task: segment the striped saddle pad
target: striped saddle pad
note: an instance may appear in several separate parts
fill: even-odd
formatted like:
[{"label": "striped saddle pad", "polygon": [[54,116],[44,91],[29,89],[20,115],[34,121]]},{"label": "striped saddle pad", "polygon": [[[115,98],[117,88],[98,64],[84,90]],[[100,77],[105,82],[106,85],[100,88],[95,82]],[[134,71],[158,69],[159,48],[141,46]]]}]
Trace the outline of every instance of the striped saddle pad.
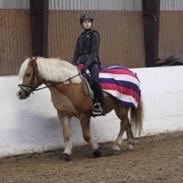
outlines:
[{"label": "striped saddle pad", "polygon": [[99,77],[102,90],[116,98],[121,104],[131,107],[136,108],[140,99],[141,92],[140,89],[140,82],[137,76],[137,74],[130,70],[124,67],[120,66],[110,66],[112,67],[103,68],[100,72]]}]

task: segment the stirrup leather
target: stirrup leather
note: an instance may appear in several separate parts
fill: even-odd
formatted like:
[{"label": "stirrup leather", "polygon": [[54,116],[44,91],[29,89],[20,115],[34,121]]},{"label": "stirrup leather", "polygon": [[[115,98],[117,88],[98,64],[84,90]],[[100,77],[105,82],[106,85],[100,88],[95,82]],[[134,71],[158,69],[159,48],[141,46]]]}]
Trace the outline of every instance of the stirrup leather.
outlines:
[{"label": "stirrup leather", "polygon": [[100,103],[94,103],[92,113],[95,115],[99,115],[103,113],[103,111]]}]

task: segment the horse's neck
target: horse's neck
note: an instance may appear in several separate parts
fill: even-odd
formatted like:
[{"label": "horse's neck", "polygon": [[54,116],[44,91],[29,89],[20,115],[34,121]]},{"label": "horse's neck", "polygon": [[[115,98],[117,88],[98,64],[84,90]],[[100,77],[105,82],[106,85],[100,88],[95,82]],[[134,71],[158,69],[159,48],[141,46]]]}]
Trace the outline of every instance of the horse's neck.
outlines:
[{"label": "horse's neck", "polygon": [[50,91],[54,97],[55,94],[59,95],[63,95],[67,97],[72,103],[78,103],[80,99],[86,96],[88,96],[88,90],[86,84],[84,80],[82,80],[82,82],[78,84],[70,82],[67,84],[61,84],[53,82],[45,82],[45,83],[47,86],[52,86],[50,87],[49,87]]},{"label": "horse's neck", "polygon": [[81,111],[85,109],[82,109],[82,102],[87,100],[86,95],[85,95],[81,86],[81,82],[80,84],[71,83],[71,82],[68,84],[60,85],[56,85],[54,86],[54,83],[50,83],[48,84],[53,84],[53,87],[51,87],[49,88],[51,93],[52,102],[57,110],[59,110],[69,114],[78,114],[78,111]]}]

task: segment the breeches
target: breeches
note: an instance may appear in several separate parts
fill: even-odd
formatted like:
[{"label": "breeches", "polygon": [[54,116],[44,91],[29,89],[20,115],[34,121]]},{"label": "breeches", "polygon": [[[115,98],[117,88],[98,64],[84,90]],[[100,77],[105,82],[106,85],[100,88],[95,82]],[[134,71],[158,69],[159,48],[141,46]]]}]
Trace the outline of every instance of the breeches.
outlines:
[{"label": "breeches", "polygon": [[89,68],[90,73],[93,81],[93,83],[95,83],[99,84],[99,74],[100,68],[99,64],[92,64]]}]

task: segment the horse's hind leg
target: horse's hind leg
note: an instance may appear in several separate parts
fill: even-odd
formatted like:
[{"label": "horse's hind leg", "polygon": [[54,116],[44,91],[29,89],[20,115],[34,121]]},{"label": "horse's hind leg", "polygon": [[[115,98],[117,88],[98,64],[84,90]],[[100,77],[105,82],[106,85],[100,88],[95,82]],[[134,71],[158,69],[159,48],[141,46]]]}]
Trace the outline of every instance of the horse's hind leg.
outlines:
[{"label": "horse's hind leg", "polygon": [[132,130],[131,125],[129,121],[129,118],[128,121],[126,125],[126,129],[127,139],[128,145],[128,149],[132,149],[130,150],[134,149],[134,136]]},{"label": "horse's hind leg", "polygon": [[120,119],[121,120],[120,123],[120,131],[116,140],[113,146],[113,150],[120,150],[121,144],[122,144],[124,131],[126,131],[127,135],[128,143],[129,143],[128,148],[132,149],[133,147],[132,143],[131,143],[133,138],[133,134],[131,128],[131,126],[129,122],[128,114],[129,108],[127,107],[122,106],[118,106],[115,110],[115,111],[117,115]]},{"label": "horse's hind leg", "polygon": [[65,148],[63,153],[61,157],[60,155],[60,158],[65,160],[68,161],[70,160],[71,152],[72,154],[72,145],[70,139],[70,116],[63,114],[62,113],[58,111],[58,116],[62,125],[63,129],[63,134],[64,138]]},{"label": "horse's hind leg", "polygon": [[122,139],[125,130],[125,126],[123,124],[121,120],[120,125],[120,131],[116,140],[113,145],[112,150],[118,152],[116,151],[120,151],[120,148],[122,143],[123,137]]},{"label": "horse's hind leg", "polygon": [[83,114],[80,116],[80,120],[83,136],[84,140],[91,145],[91,146],[93,150],[93,155],[96,157],[100,157],[101,155],[101,150],[99,148],[98,144],[92,140],[90,132],[90,116]]},{"label": "horse's hind leg", "polygon": [[120,151],[120,149],[123,139],[123,135],[126,129],[125,123],[124,122],[126,119],[126,114],[128,114],[128,111],[125,107],[124,110],[121,106],[117,105],[119,106],[116,106],[115,111],[116,114],[120,120],[120,130],[117,138],[113,145],[112,150],[117,151],[115,152]]}]

